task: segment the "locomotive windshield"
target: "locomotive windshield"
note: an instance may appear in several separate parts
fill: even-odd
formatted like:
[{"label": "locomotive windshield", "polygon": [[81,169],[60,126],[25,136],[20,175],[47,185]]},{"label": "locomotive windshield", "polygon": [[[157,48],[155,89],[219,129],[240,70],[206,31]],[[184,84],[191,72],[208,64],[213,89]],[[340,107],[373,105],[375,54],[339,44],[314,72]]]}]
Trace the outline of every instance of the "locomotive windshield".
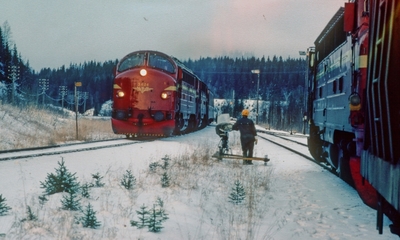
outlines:
[{"label": "locomotive windshield", "polygon": [[169,59],[161,55],[154,54],[150,54],[149,57],[148,66],[150,67],[157,68],[170,73],[174,73],[175,72],[175,68],[173,64],[171,63]]},{"label": "locomotive windshield", "polygon": [[121,63],[119,64],[118,71],[121,72],[131,68],[144,65],[145,55],[144,53],[138,53],[127,57],[128,58],[123,59]]}]

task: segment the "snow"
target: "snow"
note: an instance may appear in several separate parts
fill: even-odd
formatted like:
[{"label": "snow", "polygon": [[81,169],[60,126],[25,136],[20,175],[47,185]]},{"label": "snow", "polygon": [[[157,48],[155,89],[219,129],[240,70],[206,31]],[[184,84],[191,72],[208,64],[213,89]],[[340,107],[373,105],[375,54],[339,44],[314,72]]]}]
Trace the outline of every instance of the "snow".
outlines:
[{"label": "snow", "polygon": [[[218,161],[210,156],[216,151],[219,140],[212,125],[203,130],[186,135],[116,147],[79,152],[75,152],[5,161],[0,161],[0,192],[7,200],[6,202],[12,209],[7,216],[0,216],[0,239],[258,239],[399,239],[390,233],[388,226],[390,222],[385,219],[383,235],[379,235],[375,228],[376,212],[364,205],[354,190],[341,180],[305,159],[260,138],[255,148],[255,156],[263,156],[267,154],[271,161],[265,166],[263,162],[254,161],[254,165],[242,165],[241,161],[233,160]],[[90,199],[82,199],[82,206],[92,205],[101,224],[98,229],[90,229],[74,223],[74,218],[79,212],[61,210],[62,192],[49,196],[49,201],[42,206],[38,203],[38,199],[44,192],[40,185],[45,179],[48,173],[53,173],[62,159],[70,172],[75,173],[81,183],[92,182],[91,175],[99,172],[104,178],[105,187],[90,189]],[[136,212],[144,204],[151,209],[158,197],[164,201],[164,208],[169,218],[162,224],[163,228],[159,233],[149,232],[147,228],[139,229],[130,225],[130,220],[138,220]],[[166,155],[171,159],[167,172],[171,178],[171,187],[161,188],[160,179],[164,171],[160,168],[153,174],[149,169],[149,165],[154,162],[161,162]],[[246,198],[243,204],[235,205],[229,201],[229,196],[236,180],[240,180],[246,191]],[[120,184],[121,179],[126,170],[131,170],[137,181],[134,190],[126,190]],[[229,140],[234,153],[240,154],[239,136],[238,132],[231,132]],[[27,216],[26,211],[28,205],[38,216],[38,221],[20,221]]]}]

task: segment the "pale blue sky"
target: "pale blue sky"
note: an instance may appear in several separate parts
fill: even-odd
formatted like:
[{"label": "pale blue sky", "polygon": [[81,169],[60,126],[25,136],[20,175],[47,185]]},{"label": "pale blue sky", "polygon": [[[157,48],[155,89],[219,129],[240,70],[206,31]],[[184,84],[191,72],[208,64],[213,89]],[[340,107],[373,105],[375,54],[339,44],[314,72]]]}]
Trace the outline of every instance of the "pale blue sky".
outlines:
[{"label": "pale blue sky", "polygon": [[299,57],[299,50],[306,50],[314,41],[334,14],[348,0],[112,0],[0,0],[0,25],[8,20],[12,33],[12,39],[25,61],[29,60],[31,66],[36,70],[46,67],[55,68],[72,63],[81,63],[92,60],[101,61],[119,59],[130,52],[143,49],[159,50],[183,60],[190,58],[225,56],[236,56],[240,54],[253,55],[257,57],[267,56]]}]

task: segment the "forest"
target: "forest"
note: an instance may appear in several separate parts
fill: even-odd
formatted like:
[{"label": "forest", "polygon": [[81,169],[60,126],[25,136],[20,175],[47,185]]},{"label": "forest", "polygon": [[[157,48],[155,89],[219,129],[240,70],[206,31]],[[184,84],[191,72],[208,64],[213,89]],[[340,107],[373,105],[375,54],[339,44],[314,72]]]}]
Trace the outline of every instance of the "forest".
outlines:
[{"label": "forest", "polygon": [[[264,123],[271,128],[289,130],[295,129],[300,131],[303,123],[303,112],[305,112],[305,84],[306,62],[304,58],[290,58],[284,59],[279,56],[257,58],[253,57],[235,57],[221,56],[219,57],[203,57],[195,60],[191,59],[180,60],[202,80],[206,83],[213,92],[216,99],[227,99],[235,104],[226,106],[223,112],[231,113],[234,117],[240,115],[244,100],[260,100],[268,106],[263,115],[259,115],[260,123]],[[24,62],[15,44],[11,40],[11,30],[6,21],[0,28],[0,98],[1,104],[9,103],[17,106],[36,105],[42,107],[53,105],[73,110],[75,105],[75,83],[82,83],[77,89],[78,110],[81,114],[89,109],[94,109],[94,115],[98,115],[101,107],[105,102],[112,99],[113,68],[118,63],[118,59],[99,62],[89,60],[82,63],[75,63],[55,69],[43,67],[39,72],[35,72],[29,65],[29,61]]]}]

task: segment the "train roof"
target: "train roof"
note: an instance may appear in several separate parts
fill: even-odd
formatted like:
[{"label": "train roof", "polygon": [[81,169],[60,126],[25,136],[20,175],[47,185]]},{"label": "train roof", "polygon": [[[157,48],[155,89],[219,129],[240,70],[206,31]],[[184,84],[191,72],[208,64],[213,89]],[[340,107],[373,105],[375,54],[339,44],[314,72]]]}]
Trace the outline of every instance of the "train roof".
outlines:
[{"label": "train roof", "polygon": [[318,45],[325,37],[337,23],[344,15],[344,7],[340,7],[338,10],[331,19],[323,30],[317,38],[314,43],[316,45]]}]

